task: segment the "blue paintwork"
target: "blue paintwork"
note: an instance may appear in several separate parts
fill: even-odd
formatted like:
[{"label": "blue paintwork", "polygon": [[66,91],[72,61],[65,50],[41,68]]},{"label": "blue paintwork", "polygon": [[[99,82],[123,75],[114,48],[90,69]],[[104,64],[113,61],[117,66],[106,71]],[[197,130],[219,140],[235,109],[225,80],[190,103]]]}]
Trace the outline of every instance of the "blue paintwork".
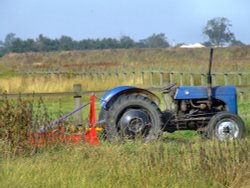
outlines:
[{"label": "blue paintwork", "polygon": [[[237,114],[237,101],[236,88],[233,86],[217,86],[212,88],[212,96],[214,99],[218,99],[222,101],[228,106],[228,110],[233,113]],[[174,99],[178,100],[181,99],[207,99],[208,97],[207,91],[207,87],[203,86],[180,86],[177,90]]]},{"label": "blue paintwork", "polygon": [[115,88],[114,88],[108,91],[102,96],[102,100],[100,102],[102,107],[105,108],[106,108],[106,105],[111,98],[121,92],[129,89],[133,89],[137,87],[131,86],[120,86]]}]

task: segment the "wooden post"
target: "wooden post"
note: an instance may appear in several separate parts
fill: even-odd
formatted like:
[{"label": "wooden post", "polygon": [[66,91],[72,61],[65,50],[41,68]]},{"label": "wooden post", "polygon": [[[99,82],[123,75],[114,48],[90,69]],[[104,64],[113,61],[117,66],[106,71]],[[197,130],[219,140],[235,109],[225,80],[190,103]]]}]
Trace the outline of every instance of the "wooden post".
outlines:
[{"label": "wooden post", "polygon": [[172,84],[174,82],[173,77],[173,72],[170,72],[169,77],[170,75],[170,84]]},{"label": "wooden post", "polygon": [[107,79],[110,80],[112,76],[112,72],[108,72],[108,76]]},{"label": "wooden post", "polygon": [[103,71],[101,74],[101,81],[104,82],[105,77],[105,73]]},{"label": "wooden post", "polygon": [[179,82],[180,86],[183,86],[183,73],[179,73],[180,83]]},{"label": "wooden post", "polygon": [[224,81],[225,85],[228,85],[228,74],[226,72],[224,75]]},{"label": "wooden post", "polygon": [[141,76],[142,84],[143,86],[145,84],[144,73],[145,72],[141,72]]},{"label": "wooden post", "polygon": [[190,77],[190,85],[193,86],[194,86],[194,77],[192,76],[194,76],[191,72]]},{"label": "wooden post", "polygon": [[[81,92],[82,92],[81,88],[81,84],[74,84],[73,87],[74,93],[75,91],[74,99],[75,109],[81,106],[82,106],[82,99],[81,101],[82,97]],[[79,110],[79,111],[75,113],[76,123],[76,125],[81,125],[83,123],[82,110]]]},{"label": "wooden post", "polygon": [[93,73],[94,75],[94,79],[97,80],[98,80],[98,75],[100,74],[95,72]]},{"label": "wooden post", "polygon": [[238,85],[242,85],[242,73],[239,73],[238,76]]},{"label": "wooden post", "polygon": [[217,85],[216,78],[216,74],[212,74],[212,85],[216,86]]},{"label": "wooden post", "polygon": [[135,76],[135,72],[133,70],[132,75],[133,85],[135,85],[136,81]]},{"label": "wooden post", "polygon": [[201,76],[201,85],[204,86],[205,86],[205,74],[202,73]]},{"label": "wooden post", "polygon": [[128,79],[127,76],[127,72],[123,72],[124,78],[125,83]]},{"label": "wooden post", "polygon": [[151,74],[150,79],[150,83],[152,87],[153,85],[153,74],[155,73],[151,72],[150,76]]},{"label": "wooden post", "polygon": [[160,72],[160,86],[163,86],[163,72]]},{"label": "wooden post", "polygon": [[244,92],[242,91],[239,92],[240,96],[239,97],[240,101],[243,101],[244,99],[243,95],[244,97]]},{"label": "wooden post", "polygon": [[113,73],[115,74],[116,80],[119,80],[119,73],[117,72]]}]

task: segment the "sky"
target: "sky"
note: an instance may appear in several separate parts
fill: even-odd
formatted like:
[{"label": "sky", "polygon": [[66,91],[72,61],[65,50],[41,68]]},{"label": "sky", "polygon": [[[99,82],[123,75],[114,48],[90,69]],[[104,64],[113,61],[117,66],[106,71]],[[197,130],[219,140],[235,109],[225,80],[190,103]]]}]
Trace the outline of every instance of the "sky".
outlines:
[{"label": "sky", "polygon": [[137,41],[148,37],[154,34],[164,33],[170,44],[185,43],[189,44],[199,42],[203,42],[209,40],[202,34],[202,30],[210,19],[217,17],[227,17],[231,22],[232,26],[230,29],[235,35],[236,39],[241,41],[246,44],[250,44],[250,0],[0,0],[0,40],[4,40],[5,36],[9,33],[15,33],[17,37],[24,39],[31,38],[35,39],[40,34],[52,38],[59,38],[63,35],[69,36],[76,40],[87,39],[87,38],[94,39],[107,37],[116,38],[123,36],[129,36]]}]

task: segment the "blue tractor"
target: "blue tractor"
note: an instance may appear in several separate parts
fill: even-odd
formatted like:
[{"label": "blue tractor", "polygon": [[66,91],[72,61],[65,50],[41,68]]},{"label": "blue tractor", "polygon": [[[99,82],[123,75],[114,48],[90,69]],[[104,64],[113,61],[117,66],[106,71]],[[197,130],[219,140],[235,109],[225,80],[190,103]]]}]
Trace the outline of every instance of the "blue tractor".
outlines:
[{"label": "blue tractor", "polygon": [[[237,101],[236,88],[233,86],[218,86],[212,87],[211,68],[213,56],[213,49],[211,49],[210,54],[208,77],[208,82],[207,86],[176,86],[174,83],[162,89],[163,99],[172,98],[171,108],[161,111],[158,106],[160,102],[159,98],[150,91],[132,86],[122,86],[114,88],[108,91],[102,96],[101,103],[102,108],[99,117],[99,123],[104,126],[104,134],[106,139],[110,141],[128,139],[142,138],[145,142],[157,139],[164,131],[169,132],[173,132],[179,130],[195,130],[204,137],[211,139],[217,139],[222,141],[242,138],[246,133],[246,129],[243,121],[237,114]],[[166,100],[163,101],[167,104]]]}]

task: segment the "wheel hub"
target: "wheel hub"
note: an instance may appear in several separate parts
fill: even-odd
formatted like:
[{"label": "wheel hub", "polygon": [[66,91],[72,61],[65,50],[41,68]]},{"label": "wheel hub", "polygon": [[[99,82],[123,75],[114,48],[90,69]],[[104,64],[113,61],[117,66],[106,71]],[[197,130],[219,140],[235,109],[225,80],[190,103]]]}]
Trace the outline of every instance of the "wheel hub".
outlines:
[{"label": "wheel hub", "polygon": [[216,126],[216,133],[220,141],[221,140],[231,140],[235,138],[237,138],[237,137],[239,133],[239,129],[236,122],[230,119],[226,119],[219,121]]},{"label": "wheel hub", "polygon": [[142,131],[150,122],[149,118],[147,113],[141,110],[133,109],[124,113],[120,121],[120,125],[123,127],[125,127],[130,131],[134,133],[138,133]]}]

